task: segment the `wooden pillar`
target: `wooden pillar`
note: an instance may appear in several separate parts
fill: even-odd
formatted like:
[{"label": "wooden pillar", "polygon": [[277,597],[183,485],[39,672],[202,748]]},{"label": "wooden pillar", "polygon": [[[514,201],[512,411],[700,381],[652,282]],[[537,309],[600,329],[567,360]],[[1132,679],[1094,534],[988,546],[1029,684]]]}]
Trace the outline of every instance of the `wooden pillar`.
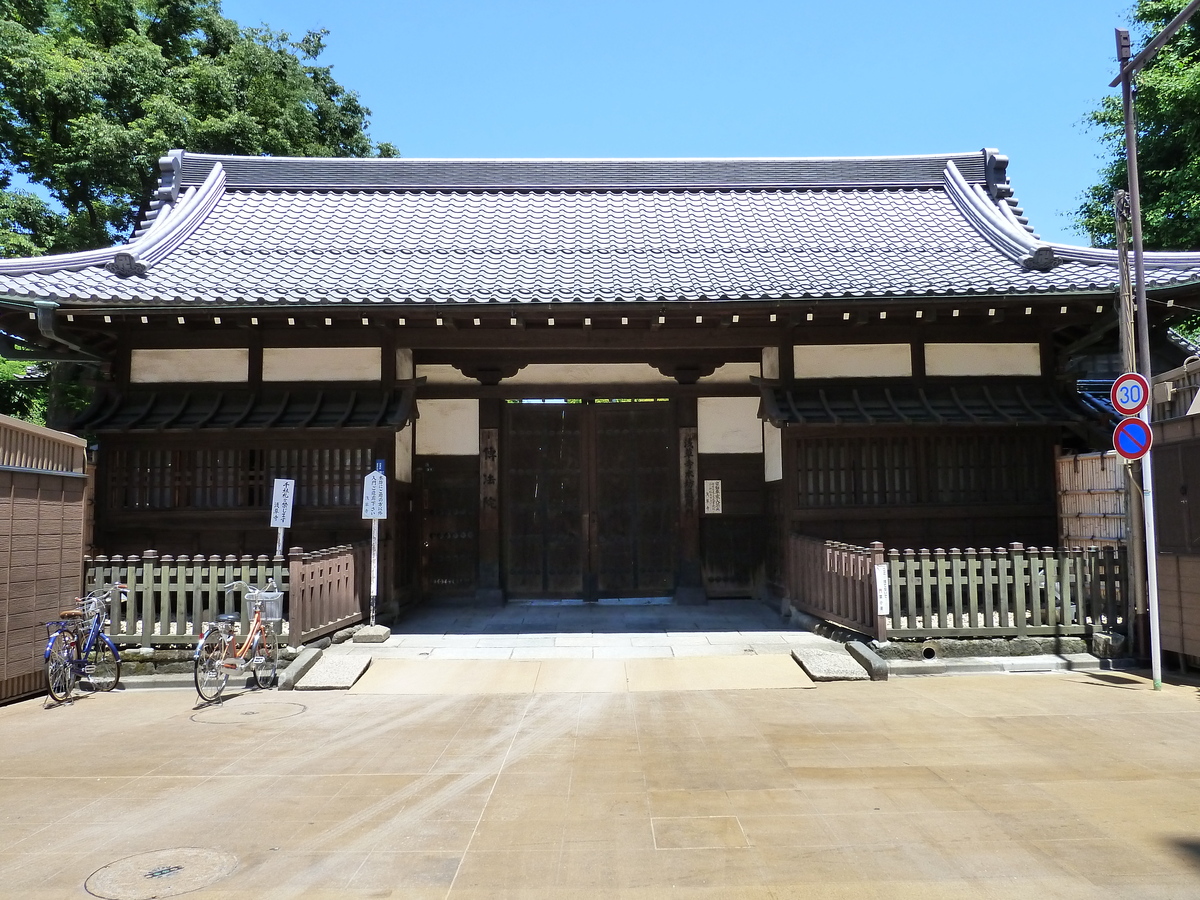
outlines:
[{"label": "wooden pillar", "polygon": [[674,601],[682,606],[707,603],[707,596],[702,573],[700,549],[699,468],[697,415],[697,405],[695,397],[684,397],[678,402],[679,446],[679,480],[680,488],[679,511],[679,560]]},{"label": "wooden pillar", "polygon": [[504,601],[500,573],[500,527],[499,516],[500,486],[499,470],[501,401],[493,398],[479,401],[479,440],[480,504],[478,582],[475,598],[481,602],[500,603]]}]

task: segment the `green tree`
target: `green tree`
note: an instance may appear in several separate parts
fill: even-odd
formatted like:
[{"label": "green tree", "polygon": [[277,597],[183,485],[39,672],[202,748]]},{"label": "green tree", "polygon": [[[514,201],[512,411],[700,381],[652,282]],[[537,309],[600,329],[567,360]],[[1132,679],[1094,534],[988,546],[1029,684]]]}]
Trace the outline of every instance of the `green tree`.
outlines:
[{"label": "green tree", "polygon": [[[157,159],[173,146],[201,152],[271,155],[336,156],[396,155],[391,144],[373,145],[366,131],[369,113],[356,94],[336,83],[329,67],[315,64],[324,49],[325,31],[311,31],[299,40],[267,28],[243,28],[221,15],[219,0],[0,0],[0,253],[16,256],[102,247],[128,237],[157,185]],[[15,174],[45,188],[53,202],[11,187]]]},{"label": "green tree", "polygon": [[0,359],[0,413],[29,421],[35,424],[44,425],[46,410],[46,373],[42,367],[28,363],[11,361]]},{"label": "green tree", "polygon": [[[1200,17],[1195,17],[1174,36],[1136,78],[1136,107],[1138,127],[1139,176],[1145,245],[1151,249],[1194,249],[1200,247]],[[1124,152],[1124,122],[1120,95],[1107,97],[1088,117],[1110,157],[1100,173],[1100,181],[1086,192],[1076,220],[1097,246],[1115,246],[1112,192],[1127,185],[1127,173]],[[1145,44],[1182,10],[1188,0],[1139,0],[1134,8],[1131,32],[1136,46]]]}]

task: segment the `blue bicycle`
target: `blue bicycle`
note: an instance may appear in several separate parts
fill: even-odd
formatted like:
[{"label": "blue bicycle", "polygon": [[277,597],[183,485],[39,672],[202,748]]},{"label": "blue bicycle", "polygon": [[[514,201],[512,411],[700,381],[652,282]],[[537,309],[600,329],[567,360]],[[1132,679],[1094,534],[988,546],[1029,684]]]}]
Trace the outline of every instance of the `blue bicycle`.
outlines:
[{"label": "blue bicycle", "polygon": [[126,585],[118,583],[92,592],[77,601],[76,609],[60,611],[60,620],[44,623],[49,635],[44,656],[49,696],[59,704],[70,699],[77,682],[82,681],[93,691],[104,692],[113,690],[120,681],[121,661],[116,647],[103,632],[112,595],[119,590],[122,598],[126,595]]}]

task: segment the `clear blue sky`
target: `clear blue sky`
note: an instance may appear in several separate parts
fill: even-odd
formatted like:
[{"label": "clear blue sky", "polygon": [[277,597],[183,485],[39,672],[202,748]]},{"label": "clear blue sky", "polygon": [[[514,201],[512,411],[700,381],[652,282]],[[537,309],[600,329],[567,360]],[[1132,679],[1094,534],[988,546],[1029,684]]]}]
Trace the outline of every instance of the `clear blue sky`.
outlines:
[{"label": "clear blue sky", "polygon": [[1045,239],[1081,242],[1070,217],[1101,164],[1098,140],[1083,124],[1115,73],[1113,28],[1125,24],[1133,0],[1010,0],[1000,3],[939,0],[831,2],[800,0],[611,0],[583,3],[566,0],[342,0],[224,0],[224,12],[244,25],[267,24],[299,35],[310,28],[329,28],[328,51],[322,58],[342,84],[357,91],[372,111],[372,137],[393,142],[406,157],[653,157],[879,155],[963,151],[992,145],[1011,158],[1010,179],[1034,225]]}]

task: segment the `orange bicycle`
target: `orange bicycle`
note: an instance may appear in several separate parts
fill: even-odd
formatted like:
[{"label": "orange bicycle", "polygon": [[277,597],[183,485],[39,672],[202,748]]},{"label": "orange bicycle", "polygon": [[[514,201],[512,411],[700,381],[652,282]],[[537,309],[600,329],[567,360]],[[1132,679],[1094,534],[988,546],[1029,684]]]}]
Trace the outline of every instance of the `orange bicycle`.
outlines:
[{"label": "orange bicycle", "polygon": [[258,588],[241,581],[224,586],[226,592],[242,586],[246,591],[246,599],[252,603],[253,615],[245,641],[238,647],[236,630],[241,617],[236,614],[219,614],[213,623],[205,623],[205,631],[194,654],[194,678],[197,691],[202,701],[213,702],[218,700],[231,673],[250,670],[258,688],[270,688],[275,682],[278,664],[278,642],[274,623],[282,619],[282,594],[271,579],[265,588]]}]

